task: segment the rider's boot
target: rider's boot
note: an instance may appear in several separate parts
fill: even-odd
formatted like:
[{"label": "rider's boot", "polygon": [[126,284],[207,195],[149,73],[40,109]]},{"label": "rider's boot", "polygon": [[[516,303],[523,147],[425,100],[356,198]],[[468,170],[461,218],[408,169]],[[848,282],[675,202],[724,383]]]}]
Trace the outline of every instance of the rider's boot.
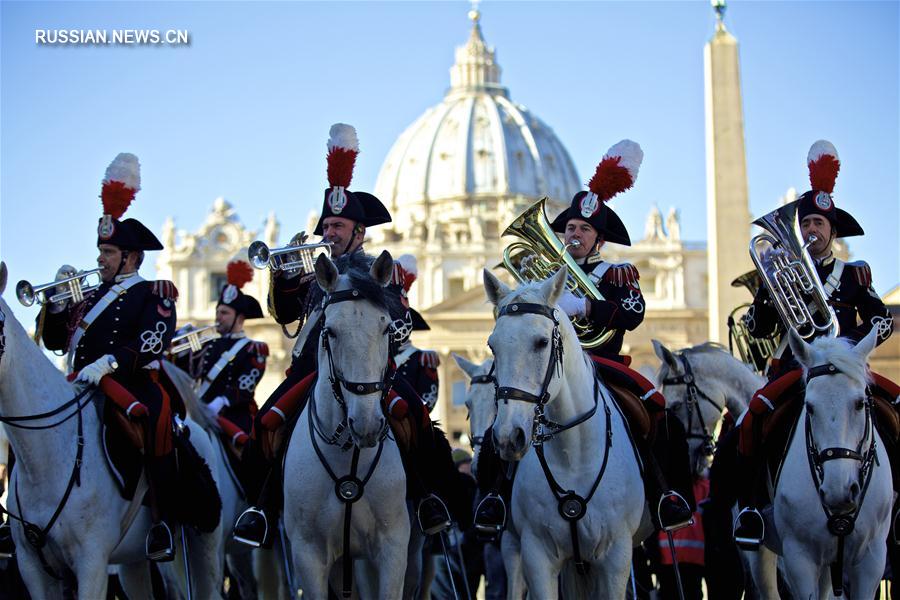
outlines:
[{"label": "rider's boot", "polygon": [[668,485],[659,464],[646,439],[637,436],[634,441],[643,464],[643,479],[645,496],[650,507],[652,520],[657,528],[664,531],[673,531],[691,525],[693,521],[692,509],[685,496],[671,489]]},{"label": "rider's boot", "polygon": [[734,522],[734,535],[735,543],[744,550],[757,550],[765,537],[765,525],[763,517],[757,508],[757,499],[756,488],[760,474],[760,468],[755,458],[739,454],[737,464],[739,477],[738,484],[738,504],[741,510]]},{"label": "rider's boot", "polygon": [[277,522],[279,511],[278,499],[281,493],[280,459],[276,459],[270,468],[261,489],[256,504],[245,510],[239,517],[234,526],[232,536],[236,541],[252,547],[270,547],[274,539],[274,527]]},{"label": "rider's boot", "polygon": [[0,524],[0,559],[7,559],[12,558],[15,554],[15,545],[13,540],[9,521]]},{"label": "rider's boot", "polygon": [[145,542],[145,552],[148,560],[156,562],[164,562],[173,561],[175,554],[175,547],[174,540],[171,530],[166,521],[171,518],[173,501],[172,492],[166,482],[175,481],[176,472],[174,452],[166,456],[149,458],[146,467],[153,524],[147,535]]},{"label": "rider's boot", "polygon": [[497,453],[493,445],[492,429],[488,428],[484,435],[484,441],[478,459],[477,479],[479,490],[482,498],[475,510],[474,523],[475,530],[479,540],[484,541],[494,541],[498,540],[507,523],[509,501],[512,489],[512,480],[506,477],[507,466]]}]

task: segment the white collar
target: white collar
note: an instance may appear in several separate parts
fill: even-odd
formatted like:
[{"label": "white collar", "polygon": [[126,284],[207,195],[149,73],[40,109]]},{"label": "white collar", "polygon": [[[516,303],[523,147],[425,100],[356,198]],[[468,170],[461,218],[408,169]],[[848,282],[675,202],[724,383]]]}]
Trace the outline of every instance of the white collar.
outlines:
[{"label": "white collar", "polygon": [[118,283],[135,276],[138,276],[138,271],[122,274],[120,274],[115,277],[115,282]]}]

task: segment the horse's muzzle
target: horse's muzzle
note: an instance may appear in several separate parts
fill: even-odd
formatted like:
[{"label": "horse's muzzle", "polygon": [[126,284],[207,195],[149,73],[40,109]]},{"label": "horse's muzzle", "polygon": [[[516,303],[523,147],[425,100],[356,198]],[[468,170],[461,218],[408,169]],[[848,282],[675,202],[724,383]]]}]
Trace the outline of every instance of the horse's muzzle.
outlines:
[{"label": "horse's muzzle", "polygon": [[507,461],[518,461],[523,457],[528,447],[525,431],[522,427],[514,426],[507,436],[499,436],[495,429],[493,433],[495,447],[497,448],[501,458]]},{"label": "horse's muzzle", "polygon": [[348,424],[352,439],[357,447],[362,448],[371,448],[376,446],[380,441],[385,428],[385,422],[384,418],[379,418],[377,422],[378,426],[368,431],[363,432],[359,432],[355,429],[353,419],[349,417]]}]

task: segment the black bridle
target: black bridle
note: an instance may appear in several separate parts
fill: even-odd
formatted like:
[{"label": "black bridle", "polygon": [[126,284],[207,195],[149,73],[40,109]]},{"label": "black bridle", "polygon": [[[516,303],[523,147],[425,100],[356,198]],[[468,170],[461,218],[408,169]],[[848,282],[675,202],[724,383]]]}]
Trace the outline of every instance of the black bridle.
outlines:
[{"label": "black bridle", "polygon": [[[363,478],[358,477],[357,471],[361,451],[350,436],[341,444],[344,431],[353,431],[343,390],[362,395],[380,392],[379,406],[383,406],[386,396],[392,385],[396,370],[392,366],[396,343],[389,322],[383,333],[388,339],[388,357],[381,380],[373,382],[355,382],[347,380],[335,365],[329,337],[329,330],[325,316],[327,307],[341,302],[365,300],[364,296],[357,288],[329,293],[323,300],[322,313],[323,325],[321,335],[321,342],[326,352],[329,365],[329,379],[333,393],[343,412],[343,417],[332,435],[326,437],[322,432],[316,415],[314,389],[309,402],[309,429],[312,445],[321,464],[334,483],[334,494],[344,506],[344,516],[342,534],[343,553],[342,562],[343,573],[342,588],[342,597],[351,598],[353,571],[350,542],[352,507],[363,495],[366,483],[370,480],[381,457],[385,439],[389,430],[389,423],[385,416],[375,456]],[[352,450],[350,473],[339,478],[329,464],[317,442],[317,436],[328,445],[339,446],[342,451]]]},{"label": "black bridle", "polygon": [[[865,418],[865,427],[863,435],[855,449],[840,447],[832,447],[819,450],[814,439],[810,414],[806,410],[806,451],[812,479],[816,489],[819,490],[824,476],[824,462],[840,459],[848,459],[860,462],[857,482],[860,486],[859,500],[853,510],[847,513],[833,513],[824,502],[819,501],[827,518],[827,526],[830,533],[838,538],[838,546],[836,559],[831,565],[831,577],[834,594],[839,597],[843,591],[843,554],[845,537],[852,533],[868,489],[877,459],[877,446],[872,411],[873,399],[867,388],[867,396],[864,402]],[[841,372],[835,365],[829,363],[808,369],[806,383],[815,377],[833,375]]]},{"label": "black bridle", "polygon": [[[482,384],[488,384],[496,386],[496,381],[493,372],[493,362],[491,368],[488,373],[473,376],[470,380],[470,386]],[[484,435],[472,436],[470,443],[473,450],[484,443]]]},{"label": "black bridle", "polygon": [[[682,365],[684,373],[676,376],[668,377],[662,380],[663,385],[686,385],[685,403],[687,412],[686,435],[688,439],[702,439],[702,445],[701,449],[704,456],[711,457],[715,451],[715,442],[711,431],[704,419],[699,406],[700,400],[704,400],[713,406],[720,414],[724,411],[725,407],[717,403],[698,387],[692,368],[687,356],[682,353],[676,355]],[[703,433],[693,433],[694,416],[695,412],[697,420]]]},{"label": "black bridle", "polygon": [[[536,314],[550,319],[553,323],[549,358],[540,392],[536,395],[514,387],[499,387],[496,378],[492,378],[495,388],[495,401],[507,403],[511,400],[531,403],[535,405],[532,429],[532,443],[550,489],[557,501],[559,515],[569,523],[575,565],[578,572],[582,574],[587,572],[587,565],[581,556],[577,524],[586,513],[588,504],[597,490],[607,467],[612,441],[611,411],[604,395],[603,404],[606,420],[605,447],[601,467],[587,495],[582,497],[573,490],[563,488],[553,475],[545,456],[543,446],[556,435],[585,422],[596,414],[601,396],[599,376],[594,376],[594,404],[591,409],[565,424],[556,423],[546,417],[545,408],[550,398],[548,390],[554,374],[562,375],[563,349],[557,309],[536,303],[512,303],[501,308],[497,317]],[[493,374],[493,365],[489,375]]]}]

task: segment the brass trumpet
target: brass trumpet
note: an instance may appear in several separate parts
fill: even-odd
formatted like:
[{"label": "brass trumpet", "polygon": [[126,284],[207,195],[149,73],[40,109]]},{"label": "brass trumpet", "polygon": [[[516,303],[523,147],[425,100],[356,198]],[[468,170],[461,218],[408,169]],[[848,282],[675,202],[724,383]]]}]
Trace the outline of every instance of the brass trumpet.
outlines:
[{"label": "brass trumpet", "polygon": [[828,302],[828,297],[815,269],[807,248],[817,239],[813,236],[804,244],[795,227],[797,208],[797,202],[791,202],[757,219],[753,222],[769,232],[755,236],[750,243],[750,254],[756,268],[770,294],[783,323],[805,339],[821,334],[831,337],[838,336],[838,323],[833,309]]},{"label": "brass trumpet", "polygon": [[[547,200],[546,196],[521,213],[504,232],[502,236],[514,236],[522,239],[511,244],[504,249],[502,264],[520,284],[545,279],[554,274],[565,264],[568,268],[567,288],[578,297],[588,297],[595,300],[603,300],[604,298],[594,283],[569,254],[568,248],[576,244],[564,245],[552,229],[546,216],[544,206]],[[593,348],[606,344],[615,333],[613,329],[595,331],[593,325],[585,319],[571,319],[583,348]]]},{"label": "brass trumpet", "polygon": [[[41,305],[70,300],[79,304],[84,298],[84,294],[91,292],[100,286],[101,282],[100,277],[100,268],[79,272],[71,272],[71,275],[59,280],[36,286],[25,280],[19,281],[16,287],[16,295],[20,303],[24,306],[31,306],[36,302]],[[86,285],[88,276],[96,275],[98,280],[95,285]],[[58,286],[66,286],[65,292],[52,293]]]},{"label": "brass trumpet", "polygon": [[292,271],[299,270],[303,273],[309,273],[313,271],[315,262],[319,254],[326,254],[330,259],[332,242],[323,242],[315,244],[302,244],[306,237],[303,231],[294,236],[288,245],[280,248],[271,249],[263,242],[259,240],[252,242],[248,249],[248,254],[251,265],[258,270],[268,268],[274,271]]},{"label": "brass trumpet", "polygon": [[200,350],[204,344],[220,337],[215,331],[216,325],[211,325],[200,327],[174,337],[170,345],[169,354],[173,356],[180,354],[187,350],[196,352]]}]

